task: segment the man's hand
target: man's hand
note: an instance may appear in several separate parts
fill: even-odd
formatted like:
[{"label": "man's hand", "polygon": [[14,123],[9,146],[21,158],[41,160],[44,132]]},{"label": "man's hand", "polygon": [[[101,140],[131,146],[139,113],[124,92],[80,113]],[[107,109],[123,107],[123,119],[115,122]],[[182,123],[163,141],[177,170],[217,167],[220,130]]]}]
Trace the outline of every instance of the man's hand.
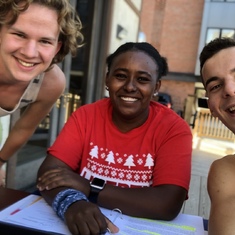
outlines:
[{"label": "man's hand", "polygon": [[0,187],[5,187],[5,176],[6,172],[5,171],[1,166],[0,171]]},{"label": "man's hand", "polygon": [[111,221],[102,214],[98,206],[92,203],[84,201],[80,201],[73,203],[67,210],[65,214],[65,221],[70,231],[73,235],[81,235],[79,234],[88,235],[92,235],[103,234],[107,231],[107,227],[111,233],[117,233],[119,230]]}]

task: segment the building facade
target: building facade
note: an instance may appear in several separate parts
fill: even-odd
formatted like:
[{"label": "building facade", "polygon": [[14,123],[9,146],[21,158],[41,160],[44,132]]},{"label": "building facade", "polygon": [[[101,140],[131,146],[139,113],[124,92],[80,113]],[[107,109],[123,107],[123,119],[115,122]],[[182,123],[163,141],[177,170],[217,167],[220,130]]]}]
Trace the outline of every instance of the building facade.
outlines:
[{"label": "building facade", "polygon": [[200,80],[199,61],[199,55],[204,45],[216,37],[235,37],[235,0],[200,0],[194,1],[180,0],[143,0],[141,15],[140,29],[145,35],[147,41],[151,43],[159,50],[161,54],[167,58],[169,66],[169,74],[162,80],[162,84],[160,91],[168,93],[172,96],[173,104],[173,109],[177,112],[181,113],[184,118],[190,123],[194,110],[188,107],[196,106],[197,97],[203,97],[205,93]]},{"label": "building facade", "polygon": [[[35,184],[37,169],[45,156],[47,147],[52,144],[72,111],[81,105],[93,102],[105,96],[104,84],[106,70],[105,59],[111,53],[120,45],[129,41],[147,41],[157,48],[161,54],[167,58],[169,66],[169,74],[162,81],[161,91],[171,95],[173,103],[173,109],[184,117],[190,124],[196,97],[205,95],[204,91],[200,82],[200,74],[198,60],[201,49],[207,42],[216,37],[228,36],[234,38],[235,22],[235,0],[199,0],[195,1],[181,0],[70,0],[79,14],[83,24],[84,46],[79,49],[76,57],[67,56],[64,62],[60,65],[66,75],[67,85],[64,93],[52,110],[41,124],[27,144],[7,163],[7,187],[19,189],[24,189],[31,185]],[[4,120],[4,127],[13,123],[17,118],[17,114]],[[8,130],[8,128],[0,128],[1,129]]]}]

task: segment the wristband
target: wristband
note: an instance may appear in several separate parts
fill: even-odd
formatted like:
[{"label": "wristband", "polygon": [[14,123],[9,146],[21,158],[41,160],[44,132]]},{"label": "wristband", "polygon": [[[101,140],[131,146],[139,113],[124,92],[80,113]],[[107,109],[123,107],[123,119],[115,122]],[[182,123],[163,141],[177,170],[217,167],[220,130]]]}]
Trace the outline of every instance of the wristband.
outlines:
[{"label": "wristband", "polygon": [[6,160],[5,160],[0,157],[0,162],[5,163],[8,161]]},{"label": "wristband", "polygon": [[57,194],[52,204],[52,208],[61,219],[64,220],[64,215],[66,211],[70,205],[77,201],[83,200],[88,201],[87,197],[81,192],[77,190],[73,189],[65,189]]}]

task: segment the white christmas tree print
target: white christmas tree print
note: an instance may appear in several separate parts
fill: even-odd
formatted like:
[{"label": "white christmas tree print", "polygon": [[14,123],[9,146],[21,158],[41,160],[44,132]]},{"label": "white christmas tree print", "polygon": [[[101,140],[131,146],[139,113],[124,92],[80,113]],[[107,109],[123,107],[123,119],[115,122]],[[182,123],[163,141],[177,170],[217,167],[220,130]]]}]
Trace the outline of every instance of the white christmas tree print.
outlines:
[{"label": "white christmas tree print", "polygon": [[151,166],[154,166],[154,161],[151,154],[148,154],[147,157],[145,164],[145,166],[146,166],[150,169]]},{"label": "white christmas tree print", "polygon": [[112,151],[109,151],[109,154],[108,154],[106,159],[104,160],[107,161],[110,166],[110,163],[114,163],[115,165],[114,156],[114,155]]},{"label": "white christmas tree print", "polygon": [[95,146],[91,149],[90,153],[89,153],[92,158],[97,158],[98,160],[98,146],[97,145]]},{"label": "white christmas tree print", "polygon": [[131,166],[137,166],[134,164],[133,155],[131,155],[129,156],[128,157],[125,162],[124,165],[124,166],[128,166],[129,170]]}]

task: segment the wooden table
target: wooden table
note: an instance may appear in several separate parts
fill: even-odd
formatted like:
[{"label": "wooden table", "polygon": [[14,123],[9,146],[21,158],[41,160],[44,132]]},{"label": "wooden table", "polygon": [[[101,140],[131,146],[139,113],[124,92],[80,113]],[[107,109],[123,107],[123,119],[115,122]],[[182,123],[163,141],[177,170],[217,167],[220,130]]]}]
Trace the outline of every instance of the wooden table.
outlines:
[{"label": "wooden table", "polygon": [[19,200],[29,195],[29,193],[22,191],[12,189],[1,187],[0,188],[0,210],[1,210],[9,206]]}]

